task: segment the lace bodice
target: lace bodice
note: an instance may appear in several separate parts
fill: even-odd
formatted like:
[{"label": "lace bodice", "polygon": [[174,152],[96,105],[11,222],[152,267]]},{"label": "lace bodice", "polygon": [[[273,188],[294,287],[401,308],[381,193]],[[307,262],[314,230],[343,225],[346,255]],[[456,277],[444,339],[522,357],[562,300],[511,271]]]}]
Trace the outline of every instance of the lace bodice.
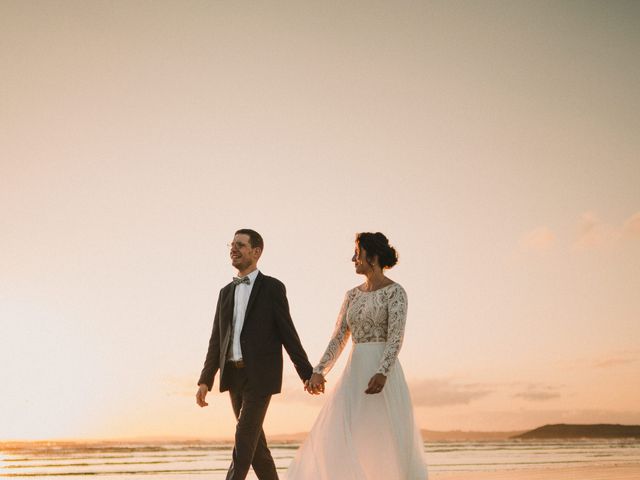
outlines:
[{"label": "lace bodice", "polygon": [[397,282],[372,292],[363,292],[356,287],[346,293],[331,339],[318,365],[314,368],[314,372],[326,375],[334,365],[351,335],[353,343],[380,342],[385,342],[386,344],[377,372],[387,376],[396,361],[403,340],[407,309],[407,296],[405,290]]}]

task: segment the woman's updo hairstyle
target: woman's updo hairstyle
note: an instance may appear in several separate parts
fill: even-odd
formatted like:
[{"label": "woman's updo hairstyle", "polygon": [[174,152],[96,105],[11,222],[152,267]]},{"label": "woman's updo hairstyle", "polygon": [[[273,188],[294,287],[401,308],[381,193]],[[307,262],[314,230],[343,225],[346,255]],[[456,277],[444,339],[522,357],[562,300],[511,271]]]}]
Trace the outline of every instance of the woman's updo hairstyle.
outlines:
[{"label": "woman's updo hairstyle", "polygon": [[370,265],[373,261],[374,257],[378,255],[378,261],[382,269],[392,268],[398,262],[398,255],[394,247],[391,246],[386,236],[380,232],[373,233],[369,232],[362,232],[355,235],[359,246],[365,250],[366,250],[366,260]]}]

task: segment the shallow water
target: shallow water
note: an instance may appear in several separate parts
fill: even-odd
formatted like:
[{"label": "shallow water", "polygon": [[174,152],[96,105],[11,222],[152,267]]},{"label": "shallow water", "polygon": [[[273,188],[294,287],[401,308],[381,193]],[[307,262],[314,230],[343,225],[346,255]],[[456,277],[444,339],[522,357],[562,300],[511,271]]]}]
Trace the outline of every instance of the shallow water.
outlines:
[{"label": "shallow water", "polygon": [[[97,476],[102,480],[119,480],[141,475],[150,480],[166,480],[199,476],[214,480],[223,480],[231,458],[231,445],[211,442],[142,443],[103,442],[99,443],[63,442],[0,443],[0,477],[26,477],[36,479],[52,479],[64,477]],[[424,443],[429,472],[504,470],[529,468],[625,464],[640,462],[640,440],[520,441],[508,440],[503,441],[445,442],[430,442]],[[298,444],[271,444],[271,450],[282,478],[297,449]],[[248,478],[256,480],[252,471]]]}]

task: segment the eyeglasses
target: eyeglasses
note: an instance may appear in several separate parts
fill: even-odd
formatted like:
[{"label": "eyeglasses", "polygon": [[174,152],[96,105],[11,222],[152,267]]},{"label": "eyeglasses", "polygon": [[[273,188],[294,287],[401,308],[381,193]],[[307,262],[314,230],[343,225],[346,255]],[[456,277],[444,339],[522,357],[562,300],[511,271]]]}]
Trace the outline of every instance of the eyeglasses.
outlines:
[{"label": "eyeglasses", "polygon": [[241,242],[232,242],[227,244],[227,247],[231,249],[231,248],[240,249],[250,246],[248,244]]}]

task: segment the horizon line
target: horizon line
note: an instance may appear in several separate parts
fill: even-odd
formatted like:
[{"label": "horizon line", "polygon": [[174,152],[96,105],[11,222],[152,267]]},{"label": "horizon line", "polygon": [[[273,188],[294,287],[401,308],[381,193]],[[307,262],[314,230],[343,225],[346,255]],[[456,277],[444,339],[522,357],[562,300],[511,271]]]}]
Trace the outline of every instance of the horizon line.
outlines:
[{"label": "horizon line", "polygon": [[[136,436],[102,437],[68,437],[46,438],[24,438],[0,439],[0,444],[13,443],[72,443],[127,442],[200,442],[234,443],[234,436],[201,436],[179,435],[138,435]],[[495,436],[500,435],[508,436],[530,432],[546,426],[556,425],[577,426],[621,426],[640,427],[640,425],[613,423],[549,423],[534,428],[511,430],[464,430],[460,429],[440,430],[420,429],[421,434],[441,435],[452,434],[459,435],[463,434]],[[268,438],[283,442],[298,441],[310,432],[297,432],[266,435]]]}]

